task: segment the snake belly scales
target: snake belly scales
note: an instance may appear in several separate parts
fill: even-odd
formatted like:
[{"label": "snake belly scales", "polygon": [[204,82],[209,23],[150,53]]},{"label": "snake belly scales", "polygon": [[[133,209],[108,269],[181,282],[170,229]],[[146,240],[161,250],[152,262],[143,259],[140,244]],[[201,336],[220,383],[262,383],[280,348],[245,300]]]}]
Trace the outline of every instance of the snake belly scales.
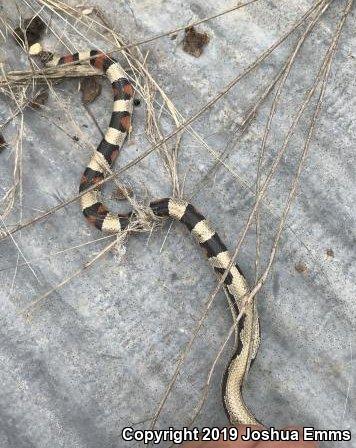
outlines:
[{"label": "snake belly scales", "polygon": [[[101,231],[114,234],[126,229],[134,213],[114,214],[101,202],[100,187],[93,187],[108,175],[131,127],[131,122],[134,94],[134,89],[121,65],[114,59],[97,50],[91,50],[54,58],[46,65],[55,66],[66,64],[80,64],[87,63],[106,74],[111,83],[114,95],[113,109],[109,126],[104,137],[93,154],[81,178],[79,191],[82,193],[92,188],[81,196],[81,209],[87,221]],[[245,308],[243,316],[237,324],[235,350],[224,375],[222,390],[224,407],[228,418],[232,424],[260,424],[244,403],[242,395],[242,386],[259,346],[260,338],[259,322],[255,304],[253,300]],[[183,223],[205,251],[208,259],[219,279],[224,274],[231,262],[231,255],[209,222],[189,203],[177,198],[166,198],[150,202],[149,206],[155,216],[172,218]],[[242,305],[242,299],[249,291],[246,279],[237,265],[232,265],[224,281],[224,287],[229,298],[234,320],[238,315]]]}]

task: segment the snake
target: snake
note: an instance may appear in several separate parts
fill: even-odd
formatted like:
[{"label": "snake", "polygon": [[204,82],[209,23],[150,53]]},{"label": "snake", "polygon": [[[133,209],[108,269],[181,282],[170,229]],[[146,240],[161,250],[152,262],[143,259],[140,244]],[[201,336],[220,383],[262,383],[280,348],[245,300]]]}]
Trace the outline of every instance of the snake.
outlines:
[{"label": "snake", "polygon": [[[250,291],[245,277],[237,264],[232,263],[232,256],[209,221],[190,203],[180,198],[170,197],[149,202],[149,209],[158,218],[171,218],[182,223],[193,236],[206,255],[218,279],[224,276],[223,285],[228,297],[234,320],[236,322],[234,351],[223,376],[222,391],[224,409],[231,424],[259,424],[259,422],[247,406],[243,398],[242,389],[251,365],[256,357],[260,342],[260,325],[255,301],[243,301]],[[102,201],[100,189],[103,180],[111,172],[111,168],[132,128],[131,123],[134,99],[134,88],[126,73],[118,61],[99,50],[88,50],[59,57],[53,55],[47,65],[54,67],[66,64],[88,64],[106,75],[111,84],[114,98],[113,108],[109,125],[103,138],[94,152],[82,175],[79,188],[82,212],[88,222],[101,231],[111,234],[116,234],[127,229],[134,216],[134,211],[124,214],[113,213]],[[241,318],[237,321],[242,306],[244,311]]]}]

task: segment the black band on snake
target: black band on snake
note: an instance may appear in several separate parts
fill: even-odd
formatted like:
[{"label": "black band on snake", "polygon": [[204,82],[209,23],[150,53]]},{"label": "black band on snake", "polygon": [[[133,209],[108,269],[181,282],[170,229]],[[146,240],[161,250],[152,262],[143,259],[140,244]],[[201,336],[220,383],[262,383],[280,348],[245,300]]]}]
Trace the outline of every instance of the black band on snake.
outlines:
[{"label": "black band on snake", "polygon": [[[131,120],[134,90],[132,85],[119,63],[101,52],[93,50],[73,54],[58,58],[53,58],[49,65],[53,66],[68,63],[89,63],[94,67],[104,72],[110,80],[114,95],[114,105],[108,130],[93,155],[82,176],[79,191],[83,192],[105,178],[118,154],[131,127]],[[258,422],[246,406],[242,397],[242,386],[259,346],[259,323],[255,304],[251,303],[245,307],[245,313],[237,326],[237,332],[235,352],[224,375],[223,386],[223,401],[228,418],[232,424],[257,424]],[[161,217],[170,217],[183,223],[205,251],[209,261],[219,279],[230,266],[231,256],[215,231],[206,219],[190,204],[180,199],[172,198],[165,198],[150,203],[150,207],[154,215]],[[83,213],[88,222],[100,230],[110,233],[116,233],[127,228],[132,214],[113,214],[100,200],[100,187],[90,190],[81,197],[81,205]],[[224,281],[224,287],[230,299],[234,317],[238,315],[242,305],[241,300],[248,292],[247,283],[242,273],[237,265],[232,265]]]}]

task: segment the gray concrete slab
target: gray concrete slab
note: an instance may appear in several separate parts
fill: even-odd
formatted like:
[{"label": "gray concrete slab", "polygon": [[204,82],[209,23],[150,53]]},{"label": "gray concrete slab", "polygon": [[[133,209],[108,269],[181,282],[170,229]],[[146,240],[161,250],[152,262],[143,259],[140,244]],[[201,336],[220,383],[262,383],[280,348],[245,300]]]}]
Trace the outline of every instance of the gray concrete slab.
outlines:
[{"label": "gray concrete slab", "polygon": [[[0,447],[105,448],[127,446],[120,438],[122,427],[134,424],[145,429],[173,373],[179,352],[188,341],[215,281],[204,257],[182,227],[174,225],[160,252],[168,226],[150,235],[135,236],[125,243],[124,251],[112,253],[47,299],[28,320],[20,312],[34,299],[72,273],[105,246],[103,241],[47,257],[52,253],[96,239],[99,233],[85,224],[77,204],[72,204],[49,218],[14,234],[14,240],[0,241],[0,265]],[[354,380],[355,313],[355,175],[354,162],[355,122],[355,13],[353,9],[343,31],[311,150],[271,276],[258,297],[263,343],[246,385],[246,400],[259,419],[268,426],[309,425],[324,429],[355,429]],[[143,46],[150,72],[185,117],[193,113],[269,46],[313,3],[308,1],[289,2],[260,1],[247,8],[200,26],[212,39],[198,60],[181,51],[181,33],[174,41],[167,37]],[[77,192],[78,179],[99,136],[77,94],[77,81],[68,81],[54,88],[67,109],[61,111],[53,93],[42,113],[27,111],[23,114],[22,189],[12,213],[5,221],[8,228],[56,205]],[[263,106],[254,123],[226,160],[234,175],[221,167],[212,181],[195,196],[194,203],[213,221],[228,246],[233,247],[245,223],[254,201],[252,192],[239,178],[253,188],[261,139],[271,100]],[[217,298],[199,338],[191,352],[157,425],[162,428],[187,424],[201,396],[206,375],[232,323],[223,293]],[[129,43],[205,17],[234,4],[226,0],[215,4],[197,0],[190,2],[149,0],[114,2],[103,0],[99,4]],[[233,129],[286,58],[296,39],[297,34],[193,126],[217,150],[222,151]],[[267,164],[271,162],[306,88],[310,85],[330,39],[344,2],[336,0],[304,47],[288,81],[272,132],[267,152]],[[266,263],[275,229],[299,158],[311,108],[298,129],[268,194],[268,200],[261,214],[262,266]],[[170,187],[159,156],[155,153],[124,174],[124,181],[132,185],[140,198],[170,195]],[[214,160],[190,135],[184,135],[180,159],[180,176],[186,176],[185,191],[189,198]],[[221,381],[230,353],[227,349],[217,366],[208,397],[196,425],[226,425],[221,398]],[[11,146],[0,154],[1,197],[11,186],[14,143],[22,119],[18,116],[3,132]],[[144,133],[145,108],[135,109],[133,134],[117,165],[122,166],[150,145]],[[52,25],[66,42],[74,42],[70,49],[87,49],[86,38],[98,47],[108,45],[89,31],[81,36],[52,13]],[[1,57],[5,70],[26,68],[27,59],[8,37],[2,44]],[[238,261],[250,282],[254,280],[255,234],[251,229],[242,248]],[[110,91],[103,79],[103,94],[91,107],[101,126],[105,128],[111,109]],[[2,16],[17,22],[17,11],[12,1],[0,5]],[[13,104],[6,99],[0,111],[1,122],[8,117]],[[25,2],[17,2],[22,14],[29,15]],[[303,262],[307,270],[301,274],[294,267]],[[54,36],[45,36],[46,45],[54,44]],[[33,263],[15,268],[25,258]],[[356,447],[355,440],[343,446]],[[325,255],[332,248],[335,257]],[[50,17],[44,7],[43,17]]]}]

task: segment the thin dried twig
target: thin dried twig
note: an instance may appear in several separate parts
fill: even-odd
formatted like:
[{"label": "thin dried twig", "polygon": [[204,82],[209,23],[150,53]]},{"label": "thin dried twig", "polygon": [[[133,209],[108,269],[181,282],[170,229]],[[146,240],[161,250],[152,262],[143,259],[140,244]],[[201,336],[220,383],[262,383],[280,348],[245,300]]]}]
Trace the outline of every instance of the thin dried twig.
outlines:
[{"label": "thin dried twig", "polygon": [[[34,80],[39,83],[47,84],[48,80],[61,81],[67,78],[79,78],[93,76],[101,76],[96,69],[89,65],[77,65],[69,67],[63,65],[53,68],[52,70],[48,70],[45,74],[39,71],[24,71],[22,70],[10,71],[6,73],[6,77],[0,77],[0,88],[11,85],[26,85]],[[129,70],[127,67],[125,70]]]},{"label": "thin dried twig", "polygon": [[48,259],[55,256],[64,254],[69,252],[98,242],[116,237],[116,234],[110,234],[103,237],[98,238],[82,243],[62,249],[46,254],[45,256],[28,259],[26,262],[15,265],[11,265],[0,269],[0,272],[6,271],[12,269],[17,266],[18,268],[32,264],[41,260]]},{"label": "thin dried twig", "polygon": [[[329,7],[332,1],[321,3],[320,8],[316,12],[315,17],[310,22],[302,36],[298,41],[285,66],[284,72],[278,84],[272,103],[262,138],[257,168],[256,181],[256,199],[261,188],[260,187],[261,165],[264,158],[267,140],[269,135],[273,118],[274,118],[277,107],[281,98],[281,94],[296,58],[301,48],[309,34],[321,17]],[[256,211],[256,247],[255,270],[256,282],[258,277],[260,253],[260,237],[259,239],[260,232],[259,226],[260,222],[259,217],[259,208]]]},{"label": "thin dried twig", "polygon": [[89,268],[97,261],[103,257],[107,253],[117,244],[117,240],[110,243],[94,257],[80,268],[67,277],[56,285],[48,290],[43,294],[31,302],[28,306],[21,310],[21,314],[25,315],[26,317],[30,317],[30,316],[38,306],[44,302],[47,298],[55,292],[62,288]]}]

